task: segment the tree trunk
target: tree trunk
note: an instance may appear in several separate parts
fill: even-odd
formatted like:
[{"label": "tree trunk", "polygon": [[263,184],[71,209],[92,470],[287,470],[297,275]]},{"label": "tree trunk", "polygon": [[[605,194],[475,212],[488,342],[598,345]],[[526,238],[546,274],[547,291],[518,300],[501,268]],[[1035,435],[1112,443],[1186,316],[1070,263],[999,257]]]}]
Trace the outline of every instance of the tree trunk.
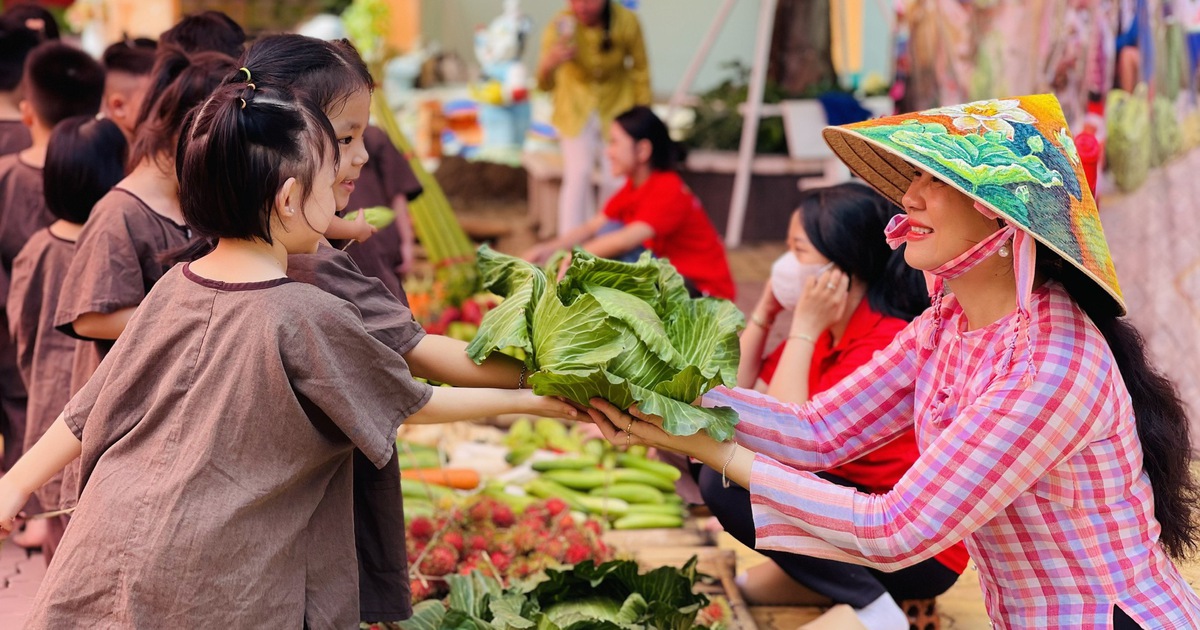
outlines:
[{"label": "tree trunk", "polygon": [[814,96],[837,87],[837,78],[832,59],[830,19],[830,0],[779,0],[770,55],[768,76],[786,92],[795,95]]}]

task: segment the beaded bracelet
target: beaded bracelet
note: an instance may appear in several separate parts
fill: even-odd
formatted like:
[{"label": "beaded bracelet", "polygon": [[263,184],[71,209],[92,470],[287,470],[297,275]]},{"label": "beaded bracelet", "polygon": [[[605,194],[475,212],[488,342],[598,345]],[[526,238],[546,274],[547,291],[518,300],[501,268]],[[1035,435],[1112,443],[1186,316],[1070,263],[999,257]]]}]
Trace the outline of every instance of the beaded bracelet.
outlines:
[{"label": "beaded bracelet", "polygon": [[522,361],[521,371],[519,376],[517,389],[521,389],[525,388],[525,380],[527,372],[527,365]]}]

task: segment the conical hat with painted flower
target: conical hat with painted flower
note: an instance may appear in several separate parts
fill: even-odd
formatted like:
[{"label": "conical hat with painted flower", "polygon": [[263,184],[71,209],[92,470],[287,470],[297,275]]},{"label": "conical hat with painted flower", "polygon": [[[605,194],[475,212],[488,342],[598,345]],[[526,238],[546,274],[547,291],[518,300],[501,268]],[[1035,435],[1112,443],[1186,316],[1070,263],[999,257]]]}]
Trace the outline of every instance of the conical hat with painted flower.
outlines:
[{"label": "conical hat with painted flower", "polygon": [[915,175],[913,165],[928,172],[972,197],[1082,270],[1110,294],[1123,314],[1126,310],[1097,209],[1059,102],[1053,95],[1034,95],[1001,100],[985,101],[872,120],[823,130],[826,142],[852,171],[898,205]]}]

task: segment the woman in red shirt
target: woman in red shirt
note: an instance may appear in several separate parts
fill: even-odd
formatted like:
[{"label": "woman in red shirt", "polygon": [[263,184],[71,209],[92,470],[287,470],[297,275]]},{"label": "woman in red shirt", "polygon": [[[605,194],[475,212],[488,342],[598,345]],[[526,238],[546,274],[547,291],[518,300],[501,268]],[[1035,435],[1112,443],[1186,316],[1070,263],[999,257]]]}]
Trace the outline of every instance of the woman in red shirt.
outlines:
[{"label": "woman in red shirt", "polygon": [[626,177],[626,184],[609,201],[604,210],[586,223],[553,240],[533,247],[523,255],[526,260],[541,264],[557,251],[581,245],[584,250],[601,257],[633,261],[646,249],[655,256],[667,259],[686,280],[693,294],[733,299],[735,291],[723,244],[703,207],[675,170],[682,154],[680,147],[671,140],[665,124],[647,107],[637,106],[617,117],[610,130],[607,156],[617,177]]},{"label": "woman in red shirt", "polygon": [[[811,192],[793,215],[788,234],[789,250],[773,266],[771,276],[741,338],[740,387],[758,387],[781,401],[801,403],[838,382],[891,342],[894,336],[929,305],[923,277],[904,263],[902,250],[893,254],[883,235],[884,226],[900,210],[869,188],[858,184],[844,184]],[[748,599],[764,603],[816,603],[809,590],[836,604],[848,604],[863,625],[872,629],[908,628],[908,619],[897,602],[932,598],[945,592],[964,569],[969,558],[961,542],[933,558],[891,574],[857,565],[774,551],[763,552],[774,562],[761,565],[739,579]],[[868,493],[887,493],[919,456],[912,430],[854,461],[820,474],[827,479]],[[705,467],[700,473],[700,488],[706,504],[729,533],[752,548],[756,542],[749,493],[738,485],[723,486],[720,473]],[[776,316],[784,310],[794,310],[788,339],[763,359],[767,338]]]}]

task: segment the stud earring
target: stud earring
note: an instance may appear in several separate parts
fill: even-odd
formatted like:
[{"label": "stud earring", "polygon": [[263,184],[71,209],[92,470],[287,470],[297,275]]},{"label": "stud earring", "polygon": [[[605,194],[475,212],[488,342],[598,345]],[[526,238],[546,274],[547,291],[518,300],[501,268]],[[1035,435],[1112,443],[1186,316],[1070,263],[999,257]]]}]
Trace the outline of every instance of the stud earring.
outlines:
[{"label": "stud earring", "polygon": [[1010,253],[1009,247],[1006,243],[1005,245],[1001,246],[998,252],[999,256],[1003,258],[1009,257]]},{"label": "stud earring", "polygon": [[294,210],[290,207],[285,207],[286,214],[290,216],[294,214]]}]

